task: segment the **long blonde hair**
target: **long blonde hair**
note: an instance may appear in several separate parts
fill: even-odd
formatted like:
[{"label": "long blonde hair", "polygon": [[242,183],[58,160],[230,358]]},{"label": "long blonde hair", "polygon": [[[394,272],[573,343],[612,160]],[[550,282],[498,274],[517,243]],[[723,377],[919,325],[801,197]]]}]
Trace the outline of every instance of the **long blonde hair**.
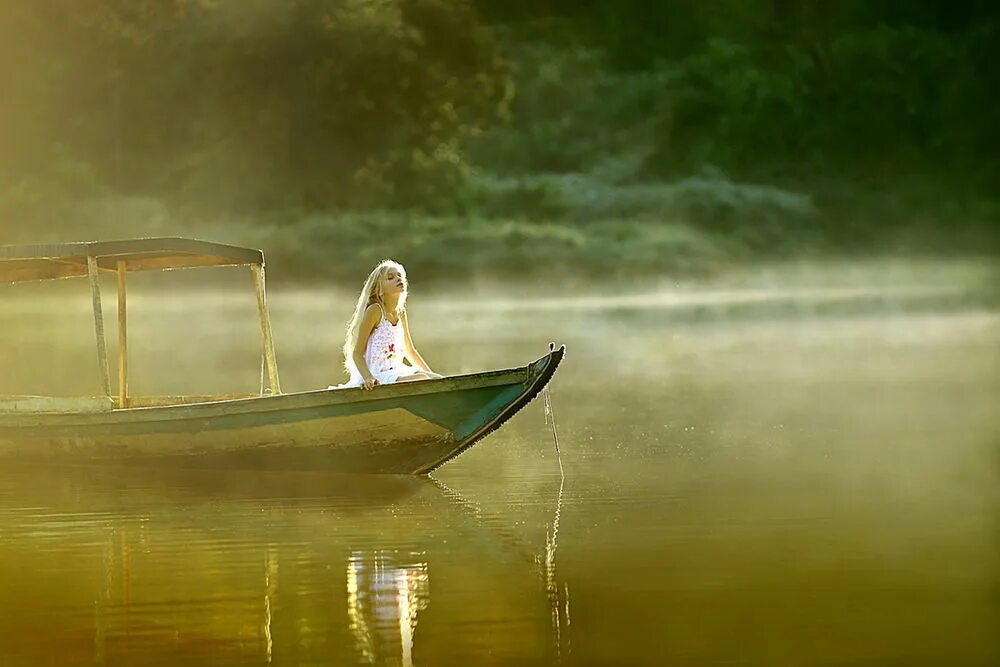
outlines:
[{"label": "long blonde hair", "polygon": [[[343,351],[345,359],[344,366],[347,371],[352,377],[359,373],[353,359],[354,348],[359,336],[361,324],[366,310],[372,304],[379,304],[385,311],[385,303],[381,288],[381,279],[390,268],[395,268],[397,272],[405,274],[405,269],[397,261],[386,259],[380,262],[371,272],[367,278],[360,293],[353,315],[347,326],[345,341]],[[396,308],[397,318],[403,313],[408,290],[404,290],[400,295]]]}]

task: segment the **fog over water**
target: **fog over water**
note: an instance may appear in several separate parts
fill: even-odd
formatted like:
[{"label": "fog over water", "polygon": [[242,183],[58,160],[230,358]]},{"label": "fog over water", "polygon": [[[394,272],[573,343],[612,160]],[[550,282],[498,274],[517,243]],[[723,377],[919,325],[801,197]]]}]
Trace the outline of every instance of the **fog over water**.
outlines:
[{"label": "fog over water", "polygon": [[[697,281],[655,281],[621,293],[550,281],[513,290],[477,284],[426,290],[415,275],[409,309],[415,341],[435,371],[456,373],[520,365],[544,353],[550,340],[566,344],[568,353],[550,388],[565,475],[562,479],[541,400],[429,480],[302,475],[11,468],[0,472],[0,632],[6,664],[399,664],[995,664],[1000,658],[1000,540],[1000,299],[995,265],[939,261],[785,266]],[[134,393],[253,391],[259,384],[259,333],[248,271],[224,270],[129,276],[130,374]],[[86,282],[0,287],[0,393],[86,395],[99,387]],[[301,391],[339,382],[339,349],[354,295],[346,290],[278,286],[269,295],[284,390]],[[114,345],[114,291],[105,285],[105,316]]]}]

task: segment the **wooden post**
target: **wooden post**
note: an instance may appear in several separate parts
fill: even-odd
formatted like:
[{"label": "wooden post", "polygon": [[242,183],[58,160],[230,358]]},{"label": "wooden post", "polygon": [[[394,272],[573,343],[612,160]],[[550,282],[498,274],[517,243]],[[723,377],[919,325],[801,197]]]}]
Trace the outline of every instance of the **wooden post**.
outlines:
[{"label": "wooden post", "polygon": [[263,341],[263,351],[266,363],[268,379],[268,383],[273,394],[281,393],[280,384],[268,310],[266,302],[264,265],[253,264],[251,268],[254,282]]},{"label": "wooden post", "polygon": [[128,407],[128,358],[127,325],[126,284],[126,263],[118,260],[117,264],[118,346],[118,407],[123,408]]},{"label": "wooden post", "polygon": [[96,257],[88,256],[87,261],[89,282],[91,290],[99,365],[103,392],[107,396],[111,396],[107,347],[105,337],[97,261]]}]

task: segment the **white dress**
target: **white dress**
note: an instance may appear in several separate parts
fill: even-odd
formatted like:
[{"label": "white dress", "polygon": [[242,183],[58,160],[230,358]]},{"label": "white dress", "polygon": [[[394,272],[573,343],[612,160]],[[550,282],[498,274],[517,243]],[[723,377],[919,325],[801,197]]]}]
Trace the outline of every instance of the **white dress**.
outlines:
[{"label": "white dress", "polygon": [[[401,376],[411,375],[415,372],[413,368],[403,364],[403,330],[401,319],[394,325],[388,321],[383,310],[381,319],[369,337],[364,358],[367,365],[373,377],[381,384],[392,384]],[[350,380],[337,388],[356,387],[363,385],[363,380],[359,372],[352,368]]]}]

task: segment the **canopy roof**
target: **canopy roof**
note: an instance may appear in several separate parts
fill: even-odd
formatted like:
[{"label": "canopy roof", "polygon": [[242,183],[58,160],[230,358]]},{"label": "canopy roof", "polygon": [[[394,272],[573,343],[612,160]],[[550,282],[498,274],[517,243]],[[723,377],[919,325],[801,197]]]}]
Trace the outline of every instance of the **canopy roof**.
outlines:
[{"label": "canopy roof", "polygon": [[53,244],[0,246],[0,282],[11,283],[25,281],[83,276],[87,276],[87,257],[95,257],[101,270],[116,271],[118,262],[123,261],[128,271],[198,267],[263,264],[263,253],[259,250],[178,237],[163,237],[115,241],[100,241]]}]

